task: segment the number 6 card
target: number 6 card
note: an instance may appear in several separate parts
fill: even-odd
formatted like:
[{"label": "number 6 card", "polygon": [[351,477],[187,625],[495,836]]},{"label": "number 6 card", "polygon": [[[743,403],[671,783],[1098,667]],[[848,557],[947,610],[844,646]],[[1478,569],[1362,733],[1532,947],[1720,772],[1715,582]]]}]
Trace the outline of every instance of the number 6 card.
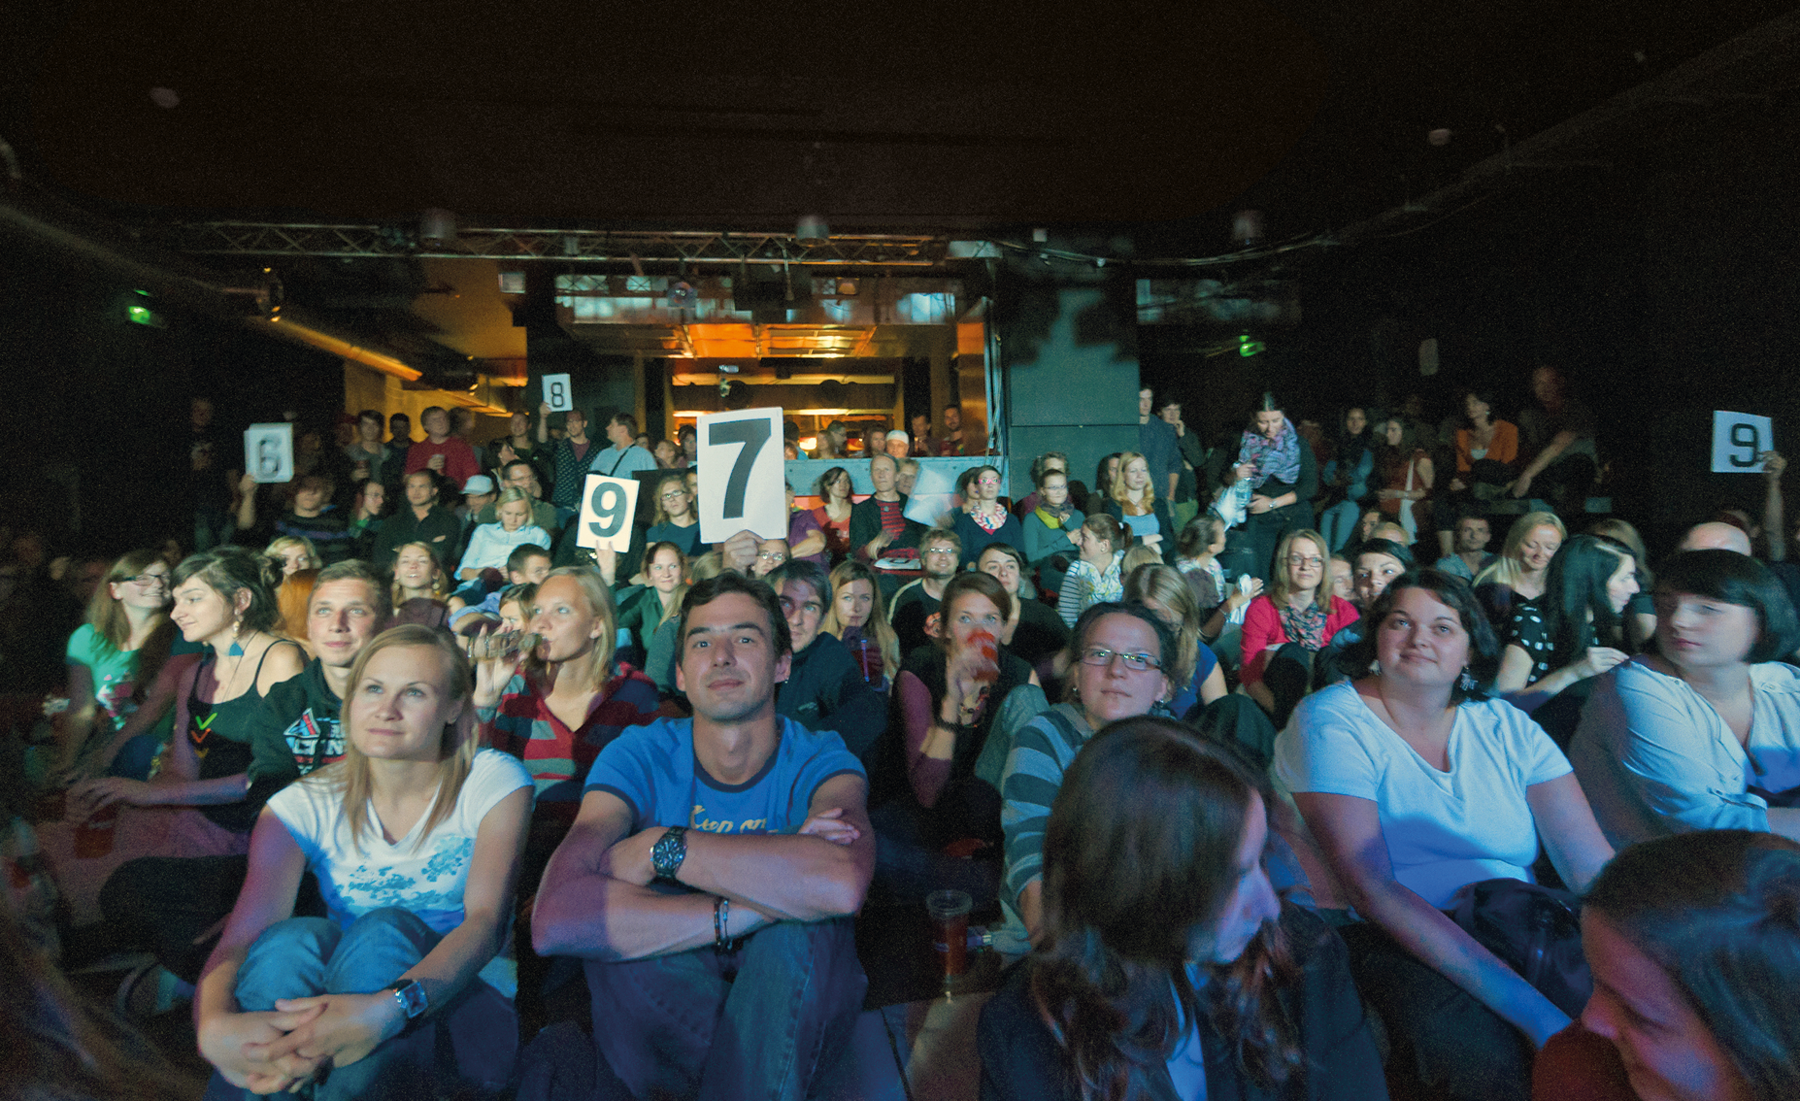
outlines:
[{"label": "number 6 card", "polygon": [[596,474],[588,474],[585,481],[576,539],[578,546],[593,549],[606,546],[622,554],[629,550],[633,533],[632,524],[640,482],[633,478],[617,478]]},{"label": "number 6 card", "polygon": [[719,543],[746,529],[765,539],[786,538],[788,530],[781,408],[773,407],[701,416],[698,421],[698,472],[700,535],[702,542]]}]

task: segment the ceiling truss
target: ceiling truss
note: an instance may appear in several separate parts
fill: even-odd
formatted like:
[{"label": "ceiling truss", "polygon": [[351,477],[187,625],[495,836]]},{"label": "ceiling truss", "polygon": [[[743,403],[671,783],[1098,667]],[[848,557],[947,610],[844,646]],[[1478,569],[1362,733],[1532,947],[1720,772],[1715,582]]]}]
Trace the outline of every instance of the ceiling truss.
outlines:
[{"label": "ceiling truss", "polygon": [[459,229],[454,240],[427,240],[409,228],[393,226],[230,222],[199,222],[176,226],[176,248],[191,255],[302,256],[350,258],[398,257],[497,260],[621,261],[636,264],[737,264],[888,268],[938,267],[948,256],[949,237],[918,235],[842,235],[803,239],[794,234],[697,232],[636,232],[572,230]]}]

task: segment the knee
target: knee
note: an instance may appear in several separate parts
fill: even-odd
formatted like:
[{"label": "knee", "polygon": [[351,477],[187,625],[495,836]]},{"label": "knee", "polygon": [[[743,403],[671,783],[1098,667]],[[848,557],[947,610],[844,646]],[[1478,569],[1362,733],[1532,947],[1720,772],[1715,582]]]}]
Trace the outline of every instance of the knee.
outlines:
[{"label": "knee", "polygon": [[313,996],[324,992],[323,974],[328,961],[332,958],[341,936],[340,929],[329,920],[320,918],[291,918],[269,927],[252,943],[237,974],[235,996],[245,1011],[271,1010],[278,999]]},{"label": "knee", "polygon": [[344,933],[331,960],[330,989],[338,993],[355,993],[378,988],[393,981],[424,958],[441,937],[414,913],[399,908],[389,907],[371,911],[361,916]]},{"label": "knee", "polygon": [[244,967],[248,969],[254,961],[289,964],[295,961],[322,962],[331,958],[343,934],[336,924],[325,918],[289,918],[265,929],[250,946]]}]

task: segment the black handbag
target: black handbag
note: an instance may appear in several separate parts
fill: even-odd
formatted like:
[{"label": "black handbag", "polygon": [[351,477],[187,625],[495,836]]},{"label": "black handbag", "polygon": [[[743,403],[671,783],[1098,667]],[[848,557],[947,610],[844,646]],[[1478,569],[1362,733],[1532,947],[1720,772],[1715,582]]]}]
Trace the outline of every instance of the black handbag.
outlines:
[{"label": "black handbag", "polygon": [[1593,979],[1582,949],[1579,918],[1579,901],[1569,892],[1508,878],[1497,878],[1469,884],[1457,893],[1450,914],[1453,920],[1571,1018],[1579,1016],[1593,991]]}]

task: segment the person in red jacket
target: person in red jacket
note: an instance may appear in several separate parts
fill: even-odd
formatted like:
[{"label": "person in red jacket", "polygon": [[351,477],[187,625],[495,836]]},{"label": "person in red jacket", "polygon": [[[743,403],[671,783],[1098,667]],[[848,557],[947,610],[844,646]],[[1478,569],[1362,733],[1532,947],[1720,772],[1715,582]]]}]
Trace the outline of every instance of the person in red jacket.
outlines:
[{"label": "person in red jacket", "polygon": [[408,474],[428,469],[461,487],[474,475],[481,473],[480,465],[470,445],[464,440],[451,434],[451,422],[445,408],[434,406],[426,408],[421,415],[421,423],[427,434],[427,439],[414,444],[408,449],[405,469]]}]

